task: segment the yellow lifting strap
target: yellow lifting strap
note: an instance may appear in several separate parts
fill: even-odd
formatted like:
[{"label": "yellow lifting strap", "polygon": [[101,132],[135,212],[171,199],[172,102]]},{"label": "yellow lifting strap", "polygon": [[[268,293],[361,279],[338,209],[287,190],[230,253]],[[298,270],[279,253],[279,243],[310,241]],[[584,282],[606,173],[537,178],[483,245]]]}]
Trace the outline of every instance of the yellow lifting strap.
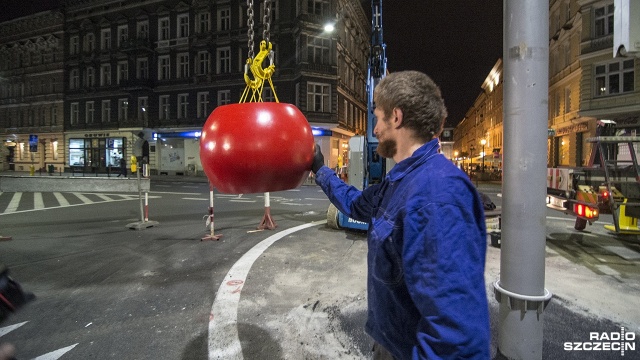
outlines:
[{"label": "yellow lifting strap", "polygon": [[[248,58],[245,65],[245,69],[244,78],[246,85],[245,89],[242,94],[240,99],[240,103],[249,102],[263,102],[262,95],[265,81],[267,81],[273,93],[276,102],[279,102],[275,90],[271,77],[275,71],[275,66],[273,63],[273,58],[272,43],[262,40],[260,43],[260,50],[256,56],[252,59]],[[268,56],[270,63],[269,67],[263,68],[263,62]],[[249,70],[255,79],[251,80],[249,76]]]}]

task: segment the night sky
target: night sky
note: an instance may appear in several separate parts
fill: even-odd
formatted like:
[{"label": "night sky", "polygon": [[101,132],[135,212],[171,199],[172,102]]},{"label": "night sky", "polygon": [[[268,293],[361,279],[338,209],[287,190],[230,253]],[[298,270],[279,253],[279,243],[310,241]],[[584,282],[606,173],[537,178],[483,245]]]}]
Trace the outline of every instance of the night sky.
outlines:
[{"label": "night sky", "polygon": [[[427,73],[441,88],[449,113],[447,125],[452,127],[459,122],[481,91],[482,83],[496,62],[502,55],[502,12],[503,0],[476,0],[472,1],[460,0],[387,0],[383,5],[383,36],[387,47],[388,69],[391,72],[403,70],[417,70]],[[3,9],[0,13],[0,21],[44,10],[55,8],[59,4],[59,0],[0,0]],[[362,0],[366,12],[370,13],[371,1]],[[253,0],[257,3],[261,0]]]}]

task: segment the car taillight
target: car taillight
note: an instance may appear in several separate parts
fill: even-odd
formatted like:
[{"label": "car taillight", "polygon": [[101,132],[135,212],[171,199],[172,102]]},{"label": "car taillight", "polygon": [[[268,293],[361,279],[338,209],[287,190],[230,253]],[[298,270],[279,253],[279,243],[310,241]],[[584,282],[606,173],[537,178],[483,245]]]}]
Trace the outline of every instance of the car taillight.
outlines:
[{"label": "car taillight", "polygon": [[578,216],[583,217],[589,219],[598,218],[598,211],[597,209],[587,205],[581,204],[574,204],[574,211]]},{"label": "car taillight", "polygon": [[603,199],[607,199],[609,197],[610,193],[607,191],[605,190],[601,192],[601,195]]}]

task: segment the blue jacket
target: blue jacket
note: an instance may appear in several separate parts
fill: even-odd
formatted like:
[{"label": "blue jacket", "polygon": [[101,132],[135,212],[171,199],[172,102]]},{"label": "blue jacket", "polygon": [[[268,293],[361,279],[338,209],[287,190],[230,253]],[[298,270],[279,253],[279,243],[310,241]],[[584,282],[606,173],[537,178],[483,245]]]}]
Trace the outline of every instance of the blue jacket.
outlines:
[{"label": "blue jacket", "polygon": [[483,205],[475,188],[466,175],[438,152],[439,144],[436,138],[422,146],[409,157],[395,165],[382,182],[361,191],[344,183],[326,165],[317,172],[316,181],[340,211],[356,220],[368,222],[368,314],[366,332],[398,359],[490,359],[490,341],[489,316],[484,276],[486,245],[486,229]]}]

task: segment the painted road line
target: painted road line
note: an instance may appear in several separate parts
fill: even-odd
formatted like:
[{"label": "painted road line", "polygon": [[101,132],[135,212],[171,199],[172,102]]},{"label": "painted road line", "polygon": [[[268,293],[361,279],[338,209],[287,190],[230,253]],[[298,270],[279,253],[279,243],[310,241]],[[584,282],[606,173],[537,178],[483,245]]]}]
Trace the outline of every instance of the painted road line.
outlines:
[{"label": "painted road line", "polygon": [[203,193],[199,193],[183,192],[169,192],[155,191],[151,191],[150,194],[158,194],[177,195],[185,195],[183,196],[192,195],[194,196],[199,195],[203,195]]},{"label": "painted road line", "polygon": [[254,203],[257,201],[255,200],[247,200],[233,199],[229,199],[230,202],[234,202],[247,203]]},{"label": "painted road line", "polygon": [[33,359],[34,360],[56,360],[60,358],[80,343],[76,343],[76,344],[60,349],[54,351],[44,355],[39,356]]},{"label": "painted road line", "polygon": [[5,211],[5,213],[9,213],[16,212],[16,211],[18,207],[22,196],[22,192],[15,192],[13,196]]},{"label": "painted road line", "polygon": [[24,321],[26,322],[19,323],[12,325],[0,328],[0,337],[5,335],[10,332],[26,324],[28,322]]},{"label": "painted road line", "polygon": [[181,198],[184,200],[190,200],[205,201],[209,201],[209,199],[205,198]]},{"label": "painted road line", "polygon": [[113,199],[103,194],[93,194],[105,201],[110,201]]},{"label": "painted road line", "polygon": [[93,203],[93,201],[82,194],[80,193],[75,192],[71,193],[73,194],[84,203],[87,204]]},{"label": "painted road line", "polygon": [[37,192],[35,193],[34,194],[34,208],[37,209],[42,209],[45,207],[44,204],[43,197],[41,192]]},{"label": "painted road line", "polygon": [[327,223],[323,221],[307,223],[276,233],[257,244],[242,256],[232,267],[226,275],[218,290],[211,310],[208,331],[208,360],[219,359],[243,359],[241,344],[238,336],[237,319],[237,312],[241,291],[250,269],[257,258],[270,246],[275,242],[286,236],[303,229]]},{"label": "painted road line", "polygon": [[285,202],[280,202],[280,204],[284,205],[301,206],[312,206],[312,204],[295,203]]},{"label": "painted road line", "polygon": [[327,198],[304,198],[304,200],[317,201],[329,201],[329,199]]},{"label": "painted road line", "polygon": [[58,202],[60,206],[67,206],[71,205],[69,203],[63,195],[59,192],[54,192],[53,194]]}]

